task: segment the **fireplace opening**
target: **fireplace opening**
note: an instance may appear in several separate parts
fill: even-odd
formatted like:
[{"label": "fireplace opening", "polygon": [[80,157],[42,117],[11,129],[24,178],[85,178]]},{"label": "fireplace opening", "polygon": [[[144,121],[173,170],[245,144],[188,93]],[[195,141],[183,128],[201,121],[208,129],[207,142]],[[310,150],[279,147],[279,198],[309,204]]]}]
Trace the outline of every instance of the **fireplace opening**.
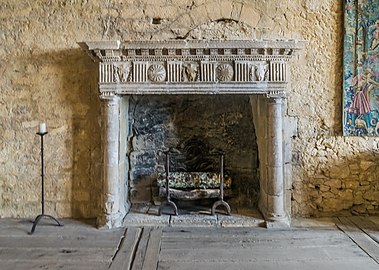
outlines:
[{"label": "fireplace opening", "polygon": [[[129,100],[129,121],[130,130],[127,138],[129,146],[129,198],[132,208],[143,209],[139,206],[158,206],[163,199],[157,184],[158,175],[164,171],[165,159],[164,150],[171,148],[177,149],[180,154],[173,156],[170,164],[173,171],[217,171],[219,167],[218,158],[213,154],[220,149],[225,153],[224,167],[226,174],[232,178],[231,190],[226,192],[226,199],[234,212],[242,208],[257,208],[259,189],[259,166],[258,149],[250,99],[249,95],[150,95],[148,96],[133,96]],[[182,213],[201,212],[214,202],[216,198],[205,198],[207,199],[183,200],[176,201]]]}]

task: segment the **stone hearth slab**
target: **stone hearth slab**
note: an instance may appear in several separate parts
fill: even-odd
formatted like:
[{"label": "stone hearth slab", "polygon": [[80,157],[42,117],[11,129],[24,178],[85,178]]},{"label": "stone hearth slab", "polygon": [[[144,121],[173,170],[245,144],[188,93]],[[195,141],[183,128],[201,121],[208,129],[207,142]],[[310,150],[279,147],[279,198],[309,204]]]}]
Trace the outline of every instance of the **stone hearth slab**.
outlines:
[{"label": "stone hearth slab", "polygon": [[215,227],[217,224],[217,216],[205,215],[195,215],[191,214],[189,215],[184,215],[172,216],[170,221],[170,225],[174,227],[174,226],[181,227],[187,226],[194,227]]},{"label": "stone hearth slab", "polygon": [[160,215],[162,216],[144,214],[138,213],[129,213],[124,220],[124,221],[123,225],[127,227],[130,226],[164,226],[169,224],[170,215]]}]

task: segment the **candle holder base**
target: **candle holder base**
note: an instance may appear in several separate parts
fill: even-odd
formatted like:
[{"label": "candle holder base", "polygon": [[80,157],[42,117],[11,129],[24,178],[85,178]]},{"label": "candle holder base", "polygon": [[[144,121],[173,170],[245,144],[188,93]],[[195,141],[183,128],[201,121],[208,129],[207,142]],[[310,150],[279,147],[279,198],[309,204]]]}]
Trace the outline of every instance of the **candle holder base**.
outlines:
[{"label": "candle holder base", "polygon": [[64,226],[64,225],[60,223],[57,219],[50,215],[43,214],[39,214],[41,215],[38,215],[35,219],[33,223],[33,228],[32,226],[31,232],[29,232],[30,235],[33,234],[39,221],[44,217],[49,218],[53,220],[57,223],[57,226]]}]

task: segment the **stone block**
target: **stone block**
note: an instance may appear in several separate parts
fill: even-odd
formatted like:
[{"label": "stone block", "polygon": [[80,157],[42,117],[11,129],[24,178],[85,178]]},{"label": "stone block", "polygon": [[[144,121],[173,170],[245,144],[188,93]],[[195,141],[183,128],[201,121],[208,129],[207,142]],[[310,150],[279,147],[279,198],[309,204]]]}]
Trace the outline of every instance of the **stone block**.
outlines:
[{"label": "stone block", "polygon": [[195,7],[189,14],[193,21],[198,23],[198,25],[204,24],[205,23],[211,20],[208,15],[208,13],[206,8],[204,5],[200,5],[202,6]]},{"label": "stone block", "polygon": [[348,167],[349,165],[349,169],[351,173],[352,174],[358,174],[360,173],[360,169],[358,164],[349,164]]},{"label": "stone block", "polygon": [[208,215],[197,215],[192,214],[188,215],[185,215],[171,216],[170,223],[171,226],[176,227],[190,226],[191,227],[215,227],[217,223],[217,215],[212,216]]},{"label": "stone block", "polygon": [[353,190],[356,190],[359,186],[359,180],[343,180],[342,183],[342,187],[345,188]]},{"label": "stone block", "polygon": [[243,6],[243,4],[238,2],[233,2],[232,8],[230,16],[231,19],[234,20],[239,21],[240,15],[241,15],[241,11]]},{"label": "stone block", "polygon": [[349,189],[345,190],[343,190],[338,193],[338,196],[342,199],[340,200],[347,201],[351,201],[349,202],[353,201],[353,191]]},{"label": "stone block", "polygon": [[223,227],[221,228],[240,227],[249,227],[247,228],[256,227],[262,227],[265,221],[261,218],[239,215],[234,214],[231,216],[224,215],[218,214],[217,222],[218,226]]},{"label": "stone block", "polygon": [[245,4],[245,5],[242,6],[242,9],[240,15],[239,20],[245,23],[246,23],[252,27],[256,27],[260,19],[260,14],[255,8],[250,5]]},{"label": "stone block", "polygon": [[215,21],[223,18],[221,12],[221,10],[219,2],[209,2],[211,3],[207,3],[206,8],[208,15],[209,18],[213,21]]},{"label": "stone block", "polygon": [[[194,22],[192,18],[189,14],[183,14],[178,18],[177,19],[175,23],[177,29],[178,28],[182,28],[189,29],[194,28],[196,24]],[[188,30],[187,31],[188,33]]]},{"label": "stone block", "polygon": [[369,201],[379,201],[379,191],[367,191],[363,194],[363,198]]},{"label": "stone block", "polygon": [[371,168],[375,168],[377,167],[377,163],[376,163],[372,161],[360,160],[359,166],[362,171],[366,171],[370,169]]},{"label": "stone block", "polygon": [[227,19],[231,18],[233,7],[233,2],[224,0],[220,2],[219,7],[221,14],[220,13],[221,17],[219,18],[223,18]]},{"label": "stone block", "polygon": [[[284,188],[284,184],[283,173],[282,167],[269,167],[268,170],[267,192],[268,195],[283,195]],[[279,176],[279,178],[276,177]]]},{"label": "stone block", "polygon": [[322,206],[325,210],[333,212],[338,212],[347,209],[351,207],[352,203],[352,202],[350,203],[351,205],[348,206],[343,202],[339,199],[333,197],[331,198],[324,198],[323,201]]},{"label": "stone block", "polygon": [[332,180],[328,180],[324,182],[324,185],[328,186],[335,189],[339,189],[342,188],[342,181],[338,179],[330,179]]},{"label": "stone block", "polygon": [[173,20],[177,18],[178,16],[178,10],[177,6],[173,6],[169,5],[157,6],[154,2],[154,5],[147,5],[145,9],[145,15],[151,18],[158,18],[166,20]]},{"label": "stone block", "polygon": [[141,9],[136,9],[132,6],[129,8],[124,8],[120,13],[120,17],[125,20],[138,19],[143,19],[144,17],[143,10]]},{"label": "stone block", "polygon": [[134,136],[132,139],[133,150],[135,151],[139,151],[151,149],[156,150],[157,146],[164,145],[164,133],[162,132],[157,132],[159,133],[147,134],[142,134],[138,136]]},{"label": "stone block", "polygon": [[268,217],[274,216],[278,216],[276,215],[282,216],[285,214],[284,211],[284,199],[283,194],[277,196],[268,194],[267,197],[267,215],[264,215]]},{"label": "stone block", "polygon": [[330,177],[333,178],[345,179],[349,177],[350,175],[350,171],[348,166],[332,166],[330,169]]},{"label": "stone block", "polygon": [[363,199],[363,192],[361,191],[356,191],[354,194],[354,199],[353,201],[355,205],[360,205],[365,203],[366,201],[367,200]]},{"label": "stone block", "polygon": [[57,202],[56,205],[56,212],[59,216],[60,217],[64,218],[68,217],[72,217],[72,207],[71,203],[67,202]]}]

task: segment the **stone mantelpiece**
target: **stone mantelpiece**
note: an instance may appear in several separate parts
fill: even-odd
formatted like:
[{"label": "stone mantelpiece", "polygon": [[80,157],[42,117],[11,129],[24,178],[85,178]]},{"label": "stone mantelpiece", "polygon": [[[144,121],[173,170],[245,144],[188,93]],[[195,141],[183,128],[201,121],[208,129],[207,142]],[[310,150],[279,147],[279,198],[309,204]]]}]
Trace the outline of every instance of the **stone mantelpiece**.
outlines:
[{"label": "stone mantelpiece", "polygon": [[103,168],[103,192],[102,199],[103,211],[99,218],[99,226],[119,227],[129,208],[128,195],[128,173],[127,146],[125,142],[127,138],[128,99],[129,95],[141,95],[156,94],[160,95],[175,94],[242,94],[250,96],[254,121],[257,132],[260,166],[260,192],[259,207],[269,224],[273,226],[289,224],[290,206],[286,194],[290,174],[285,155],[286,137],[283,131],[283,123],[286,119],[283,108],[289,77],[288,63],[298,50],[304,46],[304,42],[288,41],[253,41],[249,40],[229,41],[205,41],[192,40],[188,41],[162,41],[128,42],[113,41],[85,42],[79,44],[95,61],[99,62],[99,81],[100,97],[103,101],[103,115],[102,134],[104,167]]}]

